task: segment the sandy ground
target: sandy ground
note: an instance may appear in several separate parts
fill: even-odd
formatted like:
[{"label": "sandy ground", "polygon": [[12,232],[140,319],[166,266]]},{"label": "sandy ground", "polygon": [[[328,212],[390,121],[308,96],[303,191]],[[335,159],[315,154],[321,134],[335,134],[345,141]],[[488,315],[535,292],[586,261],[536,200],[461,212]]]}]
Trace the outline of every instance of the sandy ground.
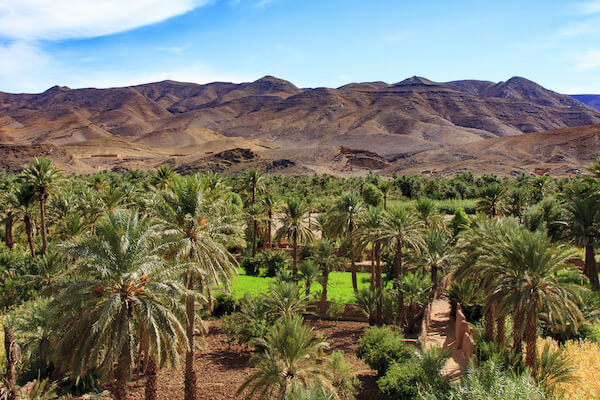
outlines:
[{"label": "sandy ground", "polygon": [[[219,329],[220,320],[208,321],[209,332],[199,343],[199,348],[196,353],[195,364],[198,377],[198,400],[244,399],[236,393],[240,385],[252,371],[249,362],[252,353],[246,347],[228,344],[225,334]],[[369,368],[366,364],[355,356],[355,351],[359,340],[368,324],[360,322],[310,320],[308,323],[312,324],[316,330],[322,332],[331,346],[330,352],[340,350],[345,352],[346,358],[362,385],[356,400],[375,400],[382,399],[378,393],[376,382],[377,373]],[[180,363],[179,368],[162,370],[159,375],[159,400],[183,399],[184,364]],[[135,400],[144,399],[144,378],[130,383],[130,399]],[[111,397],[102,396],[103,400]]]}]

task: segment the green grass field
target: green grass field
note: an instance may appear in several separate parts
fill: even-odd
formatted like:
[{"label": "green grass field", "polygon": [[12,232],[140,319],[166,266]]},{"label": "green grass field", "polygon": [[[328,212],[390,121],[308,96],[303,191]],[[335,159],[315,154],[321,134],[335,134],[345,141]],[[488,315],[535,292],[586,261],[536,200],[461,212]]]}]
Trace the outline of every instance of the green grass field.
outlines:
[{"label": "green grass field", "polygon": [[[232,285],[232,293],[235,298],[241,298],[246,294],[255,295],[269,291],[269,283],[273,281],[273,278],[249,276],[240,267],[239,271],[240,275],[234,278]],[[334,272],[329,275],[328,296],[329,300],[341,301],[345,303],[354,303],[355,299],[352,284],[351,273],[347,272]],[[366,287],[370,284],[367,279],[370,277],[370,273],[358,273],[358,282],[359,288]],[[322,291],[322,286],[316,282],[311,285],[311,295]]]}]

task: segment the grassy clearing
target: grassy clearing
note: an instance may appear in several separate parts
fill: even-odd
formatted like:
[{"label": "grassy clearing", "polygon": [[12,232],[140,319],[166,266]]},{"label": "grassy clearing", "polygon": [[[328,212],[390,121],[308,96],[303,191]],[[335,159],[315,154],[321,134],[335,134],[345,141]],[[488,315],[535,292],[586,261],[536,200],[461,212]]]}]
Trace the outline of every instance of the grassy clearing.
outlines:
[{"label": "grassy clearing", "polygon": [[[456,199],[450,199],[448,200],[434,200],[435,205],[439,212],[447,214],[454,214],[455,210],[460,207],[464,209],[468,213],[474,213],[475,211],[477,200],[473,199],[466,199],[462,200]],[[411,200],[389,199],[388,202],[388,206],[413,207],[416,205],[416,200]]]},{"label": "grassy clearing", "polygon": [[[232,293],[235,298],[242,298],[245,294],[256,295],[267,292],[269,287],[269,283],[273,281],[273,278],[250,276],[246,275],[244,271],[240,268],[239,275],[232,281]],[[352,284],[351,273],[347,272],[332,272],[329,277],[328,294],[328,298],[331,300],[341,301],[345,303],[354,303],[355,299]],[[358,273],[358,284],[360,288],[369,286],[370,273]],[[313,282],[311,286],[311,295],[322,292],[322,287],[318,282]]]}]

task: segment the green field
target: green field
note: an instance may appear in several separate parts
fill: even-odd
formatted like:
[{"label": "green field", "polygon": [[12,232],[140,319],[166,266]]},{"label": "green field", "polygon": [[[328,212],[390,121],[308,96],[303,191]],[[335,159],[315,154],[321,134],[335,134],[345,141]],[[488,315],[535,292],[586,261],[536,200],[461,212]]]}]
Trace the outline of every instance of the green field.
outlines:
[{"label": "green field", "polygon": [[[240,275],[234,278],[232,285],[232,293],[235,298],[241,298],[246,294],[255,295],[269,291],[269,283],[273,281],[273,278],[249,276],[240,267],[239,272]],[[329,300],[341,301],[347,303],[354,303],[355,299],[352,284],[351,273],[347,272],[332,272],[329,277],[328,295]],[[370,277],[370,273],[358,273],[358,284],[360,288],[369,286],[368,278]],[[322,287],[318,282],[313,282],[311,286],[311,294],[321,292]]]}]

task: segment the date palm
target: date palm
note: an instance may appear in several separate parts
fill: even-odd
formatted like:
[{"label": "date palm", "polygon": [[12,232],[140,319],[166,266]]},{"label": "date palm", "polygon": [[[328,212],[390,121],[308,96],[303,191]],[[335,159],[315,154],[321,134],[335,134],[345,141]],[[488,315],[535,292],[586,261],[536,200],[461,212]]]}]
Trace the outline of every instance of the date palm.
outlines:
[{"label": "date palm", "polygon": [[42,237],[42,256],[45,256],[47,248],[46,206],[47,199],[58,184],[63,175],[61,170],[54,167],[49,159],[42,157],[38,158],[36,157],[32,164],[26,166],[22,173],[26,183],[32,187],[38,198],[40,213],[40,217]]},{"label": "date palm", "polygon": [[333,239],[342,238],[346,240],[349,248],[349,256],[351,265],[352,283],[355,294],[358,292],[357,274],[355,264],[355,258],[354,232],[357,228],[359,219],[365,209],[364,205],[356,194],[351,192],[345,194],[336,202],[328,213],[326,218],[325,223],[322,227],[325,233]]},{"label": "date palm", "polygon": [[504,215],[506,208],[505,202],[506,192],[505,187],[498,183],[494,184],[490,184],[483,189],[480,194],[480,198],[477,203],[476,207],[478,211],[492,218]]},{"label": "date palm", "polygon": [[[225,202],[206,201],[200,181],[193,177],[176,177],[164,194],[164,206],[160,213],[165,225],[165,233],[175,245],[172,256],[185,263],[186,268],[182,273],[185,285],[188,290],[201,292],[213,285],[221,284],[226,288],[230,287],[231,279],[237,272],[237,263],[224,245],[230,237],[240,234],[240,227],[229,215],[225,214],[226,207]],[[194,339],[196,313],[195,308],[196,298],[190,294],[186,299],[186,308],[187,322],[186,331],[187,339],[190,344],[186,354],[185,387],[185,400],[192,400],[196,398],[197,378],[193,363],[195,350]]]},{"label": "date palm", "polygon": [[265,186],[265,181],[264,176],[260,172],[255,169],[248,169],[242,177],[242,184],[249,193],[249,200],[251,205],[254,205],[256,201],[256,197],[257,193],[262,191]]},{"label": "date palm", "polygon": [[360,220],[359,227],[355,233],[362,249],[370,245],[375,263],[371,276],[372,288],[378,292],[376,319],[377,324],[383,324],[383,284],[381,262],[381,250],[386,231],[384,223],[384,211],[379,207],[369,207],[367,211],[362,216]]},{"label": "date palm", "polygon": [[267,225],[265,232],[265,248],[272,248],[272,230],[273,216],[276,211],[278,203],[274,195],[268,192],[261,200],[261,204],[264,215],[265,213],[265,218]]},{"label": "date palm", "polygon": [[282,318],[271,328],[264,339],[259,339],[256,343],[257,351],[251,361],[257,370],[249,376],[240,387],[237,393],[239,395],[247,391],[247,398],[275,399],[284,400],[295,391],[318,385],[327,389],[331,388],[331,376],[325,364],[326,357],[324,351],[330,346],[316,335],[311,327],[304,325],[300,316]]},{"label": "date palm", "polygon": [[[423,243],[422,235],[424,226],[424,223],[416,217],[415,213],[405,208],[393,207],[384,215],[383,225],[382,240],[386,247],[390,249],[394,254],[393,263],[393,277],[395,281],[401,280],[404,274],[403,259],[405,249],[412,249],[416,254],[420,254],[420,248]],[[404,303],[404,296],[403,291],[399,290],[397,303],[398,311],[397,316],[398,320],[397,323],[401,326],[405,326]]]},{"label": "date palm", "polygon": [[[160,255],[166,246],[160,244],[160,231],[154,222],[130,212],[117,212],[108,215],[99,222],[95,235],[89,235],[83,240],[68,247],[68,252],[78,260],[69,278],[56,283],[53,287],[55,295],[50,305],[56,314],[63,317],[59,326],[63,326],[56,347],[56,352],[62,365],[72,371],[75,376],[80,376],[90,369],[95,369],[114,379],[114,394],[117,400],[128,398],[127,381],[133,366],[138,344],[145,343],[141,350],[149,355],[157,366],[175,362],[180,351],[188,347],[182,320],[184,315],[181,298],[192,295],[176,278],[179,267],[165,264]],[[156,376],[150,369],[148,375],[150,388]],[[154,398],[150,392],[146,398]]]},{"label": "date palm", "polygon": [[314,256],[312,258],[316,263],[320,271],[320,282],[322,286],[321,301],[327,301],[328,295],[328,290],[329,274],[334,271],[344,270],[345,262],[343,258],[339,257],[335,254],[335,250],[334,243],[326,238],[323,238],[318,242]]},{"label": "date palm", "polygon": [[14,241],[13,230],[18,221],[18,208],[17,199],[15,195],[15,190],[17,186],[15,182],[11,181],[1,188],[3,192],[0,198],[0,209],[2,210],[0,216],[4,225],[4,233],[5,235],[4,240],[8,249],[13,249],[15,244]]},{"label": "date palm", "polygon": [[16,189],[15,194],[16,205],[20,214],[21,214],[25,226],[26,234],[32,258],[35,258],[34,227],[34,222],[32,214],[34,205],[37,199],[37,197],[34,188],[29,185],[24,184]]},{"label": "date palm", "polygon": [[433,288],[434,293],[437,290],[439,278],[438,279],[439,270],[450,266],[453,259],[454,254],[452,251],[452,236],[447,232],[438,228],[432,228],[427,231],[424,236],[421,256],[419,262],[425,269],[430,271]]},{"label": "date palm", "polygon": [[600,283],[598,279],[598,271],[595,259],[595,248],[600,241],[600,195],[595,193],[582,197],[576,197],[570,200],[567,207],[568,213],[567,222],[569,230],[569,234],[574,244],[585,249],[585,268],[584,272],[594,290],[600,291]]},{"label": "date palm", "polygon": [[163,164],[154,170],[151,177],[150,181],[152,185],[161,191],[165,190],[169,185],[171,181],[176,174],[172,167],[167,164]]},{"label": "date palm", "polygon": [[298,243],[306,242],[312,240],[314,236],[308,225],[307,211],[303,203],[300,199],[294,197],[287,200],[280,218],[281,227],[276,231],[275,239],[278,243],[284,239],[291,240],[293,248],[292,261],[292,273],[295,278],[297,275],[297,257]]},{"label": "date palm", "polygon": [[497,244],[499,248],[496,255],[498,264],[503,265],[502,271],[496,279],[493,291],[489,301],[499,304],[499,312],[507,312],[518,309],[525,315],[525,337],[527,348],[525,363],[528,367],[535,369],[537,356],[537,331],[540,312],[545,311],[554,323],[577,325],[583,317],[577,305],[578,297],[575,286],[566,282],[559,276],[558,272],[570,271],[575,272],[575,267],[567,264],[567,260],[573,256],[573,252],[560,245],[553,244],[544,231],[531,232],[526,230],[521,230],[518,235],[514,235],[508,240]]}]

